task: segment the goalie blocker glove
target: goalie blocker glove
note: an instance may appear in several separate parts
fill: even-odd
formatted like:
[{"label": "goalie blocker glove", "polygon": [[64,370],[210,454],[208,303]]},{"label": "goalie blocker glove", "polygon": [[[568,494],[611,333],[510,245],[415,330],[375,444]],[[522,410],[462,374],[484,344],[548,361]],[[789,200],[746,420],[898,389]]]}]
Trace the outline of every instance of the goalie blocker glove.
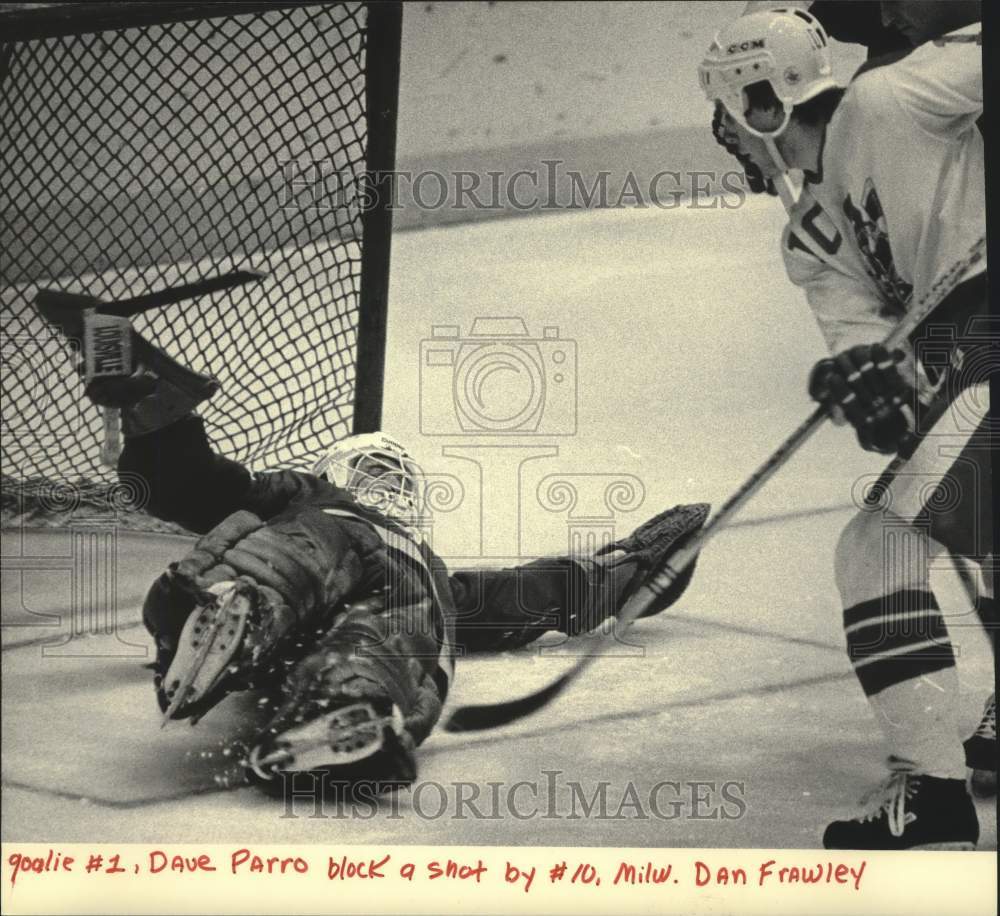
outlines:
[{"label": "goalie blocker glove", "polygon": [[87,396],[99,407],[120,409],[122,413],[122,431],[126,437],[134,437],[158,430],[190,414],[199,404],[213,396],[220,386],[217,381],[183,366],[111,313],[101,311],[113,306],[87,296],[40,289],[32,305],[41,317],[69,339],[83,341],[83,349],[75,369],[85,379]]},{"label": "goalie blocker glove", "polygon": [[846,420],[853,426],[863,449],[884,454],[895,454],[912,439],[913,433],[905,408],[915,400],[915,392],[900,373],[899,366],[905,359],[904,351],[897,349],[890,353],[882,344],[857,345],[832,358],[823,359],[816,364],[809,378],[808,389],[811,397],[829,410],[834,421]]}]

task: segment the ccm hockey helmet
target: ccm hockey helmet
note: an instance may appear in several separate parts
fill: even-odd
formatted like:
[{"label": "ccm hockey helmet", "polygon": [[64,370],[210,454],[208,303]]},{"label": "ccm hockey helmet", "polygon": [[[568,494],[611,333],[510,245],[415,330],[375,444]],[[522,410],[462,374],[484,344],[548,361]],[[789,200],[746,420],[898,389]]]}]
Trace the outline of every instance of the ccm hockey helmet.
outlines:
[{"label": "ccm hockey helmet", "polygon": [[422,470],[399,442],[383,432],[349,436],[337,442],[330,451],[313,466],[312,473],[317,476],[325,475],[329,481],[346,490],[362,505],[376,510],[386,516],[410,525],[419,521],[423,506],[425,480]]},{"label": "ccm hockey helmet", "polygon": [[[826,32],[816,18],[802,8],[781,8],[749,13],[735,20],[717,33],[699,68],[700,83],[709,101],[722,103],[732,117],[753,135],[767,139],[780,135],[787,126],[793,108],[838,85],[833,78],[831,56]],[[745,91],[748,86],[763,82],[769,84],[783,108],[784,115],[781,125],[775,131],[763,132],[752,127],[747,121],[748,99]]]}]

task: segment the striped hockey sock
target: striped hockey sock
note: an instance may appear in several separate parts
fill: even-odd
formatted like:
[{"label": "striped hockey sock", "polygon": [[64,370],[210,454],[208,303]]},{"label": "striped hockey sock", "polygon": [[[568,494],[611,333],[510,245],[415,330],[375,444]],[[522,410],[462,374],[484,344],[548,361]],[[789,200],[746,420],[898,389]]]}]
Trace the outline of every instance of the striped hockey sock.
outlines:
[{"label": "striped hockey sock", "polygon": [[945,778],[964,778],[964,756],[959,735],[956,703],[958,688],[954,653],[943,617],[933,594],[927,590],[901,590],[845,609],[844,622],[849,656],[861,685],[879,719],[888,740],[892,756],[909,764],[915,771]]}]

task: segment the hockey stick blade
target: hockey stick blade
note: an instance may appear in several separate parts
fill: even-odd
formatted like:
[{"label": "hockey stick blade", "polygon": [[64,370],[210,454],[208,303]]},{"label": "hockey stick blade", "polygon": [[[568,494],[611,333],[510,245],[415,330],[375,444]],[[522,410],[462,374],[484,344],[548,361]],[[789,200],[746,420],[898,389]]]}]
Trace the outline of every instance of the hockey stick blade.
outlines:
[{"label": "hockey stick blade", "polygon": [[127,299],[106,303],[100,303],[97,308],[98,313],[123,317],[132,317],[150,309],[166,307],[187,300],[233,288],[251,282],[260,282],[268,276],[260,272],[240,270],[216,277],[208,277],[193,283],[169,288]]},{"label": "hockey stick blade", "polygon": [[149,310],[177,304],[186,300],[234,288],[243,284],[260,282],[267,278],[267,274],[258,272],[241,270],[214,277],[205,278],[193,283],[168,288],[130,298],[107,302],[85,294],[65,292],[61,290],[41,289],[37,292],[34,304],[36,309],[68,337],[79,337],[77,313],[91,308],[102,315],[130,318]]},{"label": "hockey stick blade", "polygon": [[462,706],[453,713],[445,724],[444,729],[451,733],[485,730],[497,728],[533,714],[556,698],[574,679],[575,673],[572,669],[539,691],[516,699],[495,704],[477,704]]},{"label": "hockey stick blade", "polygon": [[[819,406],[813,412],[737,490],[694,537],[665,561],[659,572],[632,595],[616,616],[618,625],[597,644],[595,652],[581,658],[568,670],[544,688],[521,698],[500,703],[461,706],[450,715],[443,728],[450,732],[485,730],[502,726],[538,711],[558,696],[600,656],[617,641],[616,634],[629,626],[684,572],[700,551],[798,450],[824,422],[828,415],[824,406]],[[904,341],[965,278],[970,268],[983,260],[987,240],[982,236],[971,245],[967,255],[945,271],[912,308],[884,342],[890,348]]]}]

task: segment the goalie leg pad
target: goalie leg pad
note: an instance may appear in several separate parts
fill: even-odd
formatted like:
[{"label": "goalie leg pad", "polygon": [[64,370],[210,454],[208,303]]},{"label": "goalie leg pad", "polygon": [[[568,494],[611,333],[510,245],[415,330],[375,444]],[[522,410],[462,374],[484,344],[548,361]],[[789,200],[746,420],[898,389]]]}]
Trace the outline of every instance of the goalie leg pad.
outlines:
[{"label": "goalie leg pad", "polygon": [[[360,561],[347,536],[336,538],[327,531],[324,541],[312,536],[308,527],[297,518],[269,526],[251,512],[236,512],[198,541],[193,550],[155,583],[144,604],[144,620],[157,641],[158,699],[171,718],[192,715],[215,703],[229,690],[268,680],[279,661],[301,657],[308,626],[325,631],[343,593],[360,575]],[[296,633],[303,637],[298,644],[292,641]]]},{"label": "goalie leg pad", "polygon": [[236,512],[197,541],[193,549],[180,561],[174,564],[154,582],[144,601],[143,620],[147,629],[156,641],[158,653],[157,669],[161,674],[165,672],[176,650],[182,630],[190,614],[199,603],[208,604],[214,600],[210,587],[215,584],[236,580],[240,573],[221,559],[227,550],[251,532],[263,526],[264,522],[251,512]]},{"label": "goalie leg pad", "polygon": [[433,674],[437,659],[428,658],[424,641],[385,633],[385,614],[371,614],[372,601],[344,613],[316,651],[301,661],[289,676],[285,702],[257,740],[248,760],[250,780],[261,783],[267,792],[281,791],[296,774],[310,773],[323,780],[348,784],[362,781],[398,785],[412,781],[416,774],[415,749],[428,735],[441,714],[442,702]]}]

